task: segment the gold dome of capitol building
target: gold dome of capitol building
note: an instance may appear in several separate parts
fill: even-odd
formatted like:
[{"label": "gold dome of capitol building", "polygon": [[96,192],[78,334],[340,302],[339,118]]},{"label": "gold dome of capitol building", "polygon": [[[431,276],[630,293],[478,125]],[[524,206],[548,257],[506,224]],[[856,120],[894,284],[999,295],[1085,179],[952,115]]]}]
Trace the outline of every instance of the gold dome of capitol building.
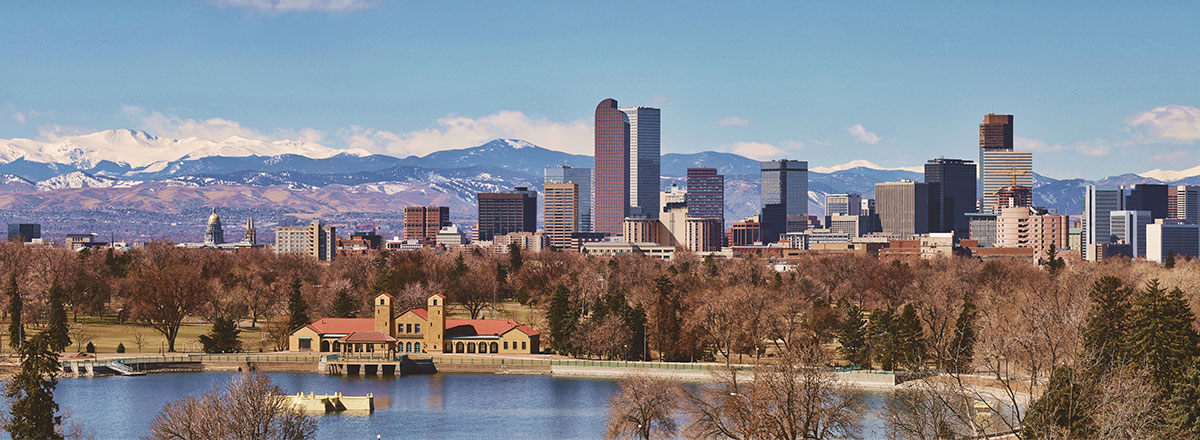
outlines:
[{"label": "gold dome of capitol building", "polygon": [[224,243],[223,231],[220,219],[214,207],[211,214],[208,219],[205,235],[204,244],[207,246],[214,246]]}]

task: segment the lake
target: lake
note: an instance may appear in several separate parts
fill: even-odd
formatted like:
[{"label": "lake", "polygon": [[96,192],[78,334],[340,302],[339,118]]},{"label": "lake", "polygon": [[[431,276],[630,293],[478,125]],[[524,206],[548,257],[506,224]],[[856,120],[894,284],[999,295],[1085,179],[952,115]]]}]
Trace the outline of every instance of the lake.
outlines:
[{"label": "lake", "polygon": [[[375,394],[376,411],[369,415],[328,414],[318,416],[318,438],[340,439],[409,438],[451,439],[502,438],[511,439],[599,439],[604,435],[608,400],[619,388],[614,380],[483,374],[443,374],[377,378],[288,373],[268,373],[273,382],[288,392],[341,393],[349,395]],[[72,421],[79,423],[98,439],[135,439],[144,436],[152,419],[165,403],[190,394],[199,394],[230,381],[233,373],[160,373],[131,377],[61,378],[56,393],[56,400]],[[884,438],[878,418],[865,420],[867,438]],[[869,407],[878,408],[883,405],[883,393],[865,393],[864,397]]]}]

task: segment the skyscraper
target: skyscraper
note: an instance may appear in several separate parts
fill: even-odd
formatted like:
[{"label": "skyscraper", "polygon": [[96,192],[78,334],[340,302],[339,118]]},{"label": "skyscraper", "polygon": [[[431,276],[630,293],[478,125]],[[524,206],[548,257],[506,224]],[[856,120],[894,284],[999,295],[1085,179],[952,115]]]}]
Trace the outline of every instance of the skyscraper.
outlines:
[{"label": "skyscraper", "polygon": [[687,173],[687,190],[685,198],[689,216],[697,218],[719,218],[722,230],[724,226],[724,175],[718,174],[716,168],[688,168]]},{"label": "skyscraper", "polygon": [[1140,210],[1149,211],[1153,219],[1163,219],[1167,218],[1168,210],[1168,187],[1164,184],[1134,184],[1126,196],[1125,206],[1127,210]]},{"label": "skyscraper", "polygon": [[981,213],[998,213],[998,192],[1003,188],[1011,186],[1020,186],[1033,189],[1033,165],[1032,152],[1022,151],[1010,151],[994,150],[996,151],[982,151],[981,172],[981,184],[983,193],[981,199]]},{"label": "skyscraper", "polygon": [[975,211],[976,165],[970,160],[937,158],[928,161],[925,165],[925,182],[929,187],[930,232],[954,232],[957,237],[964,238],[969,235],[969,221],[965,214]]},{"label": "skyscraper", "polygon": [[1151,211],[1139,210],[1119,210],[1110,212],[1110,229],[1113,240],[1123,242],[1130,245],[1134,258],[1146,257],[1146,227],[1153,222]]},{"label": "skyscraper", "polygon": [[[979,141],[980,158],[979,163],[979,192],[978,196],[980,213],[997,213],[994,209],[995,205],[994,192],[1007,184],[992,181],[1003,175],[996,174],[1003,171],[1013,171],[1010,164],[990,164],[986,153],[996,153],[1013,152],[1014,142],[1013,115],[1000,115],[988,113],[979,127],[980,136]],[[1030,167],[1028,171],[1032,173],[1032,160],[1030,155],[1029,163]],[[997,160],[1004,160],[1004,155],[992,157]],[[1030,182],[1028,186],[1032,187],[1032,176],[1029,175]],[[1014,171],[1019,172],[1024,170],[1020,168]],[[1007,165],[1009,169],[1000,169]],[[994,173],[990,178],[988,172]]]},{"label": "skyscraper", "polygon": [[808,182],[807,161],[781,159],[761,162],[761,206],[765,209],[770,205],[781,205],[783,225],[767,223],[781,221],[777,214],[768,215],[765,210],[762,219],[764,231],[764,239],[774,241],[774,235],[786,232],[802,232],[807,228]]},{"label": "skyscraper", "polygon": [[1013,115],[999,115],[992,113],[985,115],[983,123],[980,124],[980,137],[979,146],[982,151],[994,151],[998,150],[1007,151],[1012,151],[1014,146]]},{"label": "skyscraper", "polygon": [[562,183],[546,183],[544,187],[545,206],[544,211],[544,224],[545,232],[550,236],[550,244],[558,249],[569,249],[572,243],[571,234],[578,232],[579,218],[578,214],[579,206],[579,185],[570,182]]},{"label": "skyscraper", "polygon": [[1087,185],[1084,200],[1083,233],[1084,257],[1090,261],[1097,261],[1097,256],[1093,254],[1093,245],[1113,243],[1112,233],[1110,229],[1110,213],[1114,211],[1120,211],[1124,209],[1124,197],[1123,190],[1119,188],[1098,188],[1093,185]]},{"label": "skyscraper", "polygon": [[594,166],[593,231],[617,235],[622,234],[624,219],[627,215],[630,201],[630,163],[630,122],[626,113],[618,109],[617,100],[609,98],[600,102],[596,108],[594,118]]},{"label": "skyscraper", "polygon": [[640,216],[648,218],[657,218],[659,212],[658,201],[658,194],[660,190],[661,162],[660,121],[661,109],[641,106],[622,110],[626,115],[629,125],[628,145],[629,157],[628,165],[629,175],[629,209],[628,216]]},{"label": "skyscraper", "polygon": [[899,182],[876,183],[875,188],[876,208],[879,216],[883,232],[888,234],[909,235],[925,234],[929,232],[928,184],[903,180]]},{"label": "skyscraper", "polygon": [[430,243],[435,242],[439,231],[450,224],[449,208],[445,206],[409,206],[405,208],[404,227],[404,236],[405,240],[415,239]]},{"label": "skyscraper", "polygon": [[1188,224],[1195,224],[1200,223],[1200,186],[1184,185],[1174,187],[1176,194],[1175,207],[1176,215],[1174,218],[1182,220]]},{"label": "skyscraper", "polygon": [[478,193],[477,197],[478,205],[478,240],[485,241],[492,241],[494,237],[514,232],[536,232],[537,193],[525,187],[515,187],[513,191],[502,193]]},{"label": "skyscraper", "polygon": [[544,172],[545,183],[575,183],[578,188],[578,221],[577,232],[592,232],[592,170],[588,168],[574,168],[567,165],[560,165],[555,167],[547,167]]}]

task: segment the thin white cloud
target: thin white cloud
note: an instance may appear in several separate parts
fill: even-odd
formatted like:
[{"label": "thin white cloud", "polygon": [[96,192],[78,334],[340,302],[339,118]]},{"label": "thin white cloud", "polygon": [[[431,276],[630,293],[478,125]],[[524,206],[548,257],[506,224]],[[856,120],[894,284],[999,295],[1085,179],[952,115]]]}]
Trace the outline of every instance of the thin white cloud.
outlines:
[{"label": "thin white cloud", "polygon": [[1153,136],[1160,139],[1178,141],[1193,141],[1200,140],[1200,108],[1182,105],[1166,105],[1136,114],[1128,119],[1127,123],[1131,126],[1144,128]]},{"label": "thin white cloud", "polygon": [[647,102],[651,105],[661,106],[667,104],[672,101],[668,96],[659,95],[650,98]]},{"label": "thin white cloud", "polygon": [[294,12],[342,13],[349,13],[374,8],[380,3],[375,0],[214,0],[219,7],[244,8],[272,15]]},{"label": "thin white cloud", "polygon": [[1025,151],[1029,151],[1037,153],[1053,153],[1071,150],[1083,155],[1092,156],[1103,156],[1108,154],[1112,151],[1113,143],[1102,139],[1096,139],[1079,141],[1070,146],[1059,144],[1052,144],[1041,139],[1020,137],[1014,137],[1014,146],[1016,150]]},{"label": "thin white cloud", "polygon": [[415,155],[425,155],[439,150],[476,146],[497,138],[519,138],[550,149],[576,154],[592,154],[593,136],[591,124],[584,120],[557,122],[542,118],[530,117],[519,111],[506,110],[478,118],[473,118],[450,115],[437,120],[437,127],[397,133],[383,130],[354,126],[339,134],[347,139],[349,147],[400,156]]},{"label": "thin white cloud", "polygon": [[778,159],[787,156],[787,152],[780,146],[767,143],[750,141],[752,142],[739,142],[718,146],[714,148],[716,150],[736,154],[757,160],[761,160]]},{"label": "thin white cloud", "polygon": [[721,118],[716,121],[717,125],[725,127],[739,127],[751,125],[752,122],[750,120],[737,116],[728,116]]},{"label": "thin white cloud", "polygon": [[281,129],[269,134],[246,127],[235,121],[220,118],[198,119],[184,118],[174,115],[168,115],[158,112],[149,112],[137,106],[123,106],[122,111],[138,129],[142,129],[158,136],[178,139],[197,138],[220,141],[235,137],[269,141],[280,140],[295,140],[313,143],[320,142],[325,136],[322,131],[311,128],[305,128],[297,130]]},{"label": "thin white cloud", "polygon": [[862,124],[855,124],[847,128],[847,132],[855,138],[856,142],[870,144],[877,144],[882,138],[875,133],[866,130]]},{"label": "thin white cloud", "polygon": [[11,116],[12,119],[20,124],[26,124],[29,118],[40,116],[39,112],[35,110],[30,110],[23,112],[14,112]]},{"label": "thin white cloud", "polygon": [[1064,145],[1056,144],[1050,144],[1043,140],[1039,139],[1016,136],[1014,138],[1014,146],[1016,150],[1036,152],[1057,152],[1065,149]]}]

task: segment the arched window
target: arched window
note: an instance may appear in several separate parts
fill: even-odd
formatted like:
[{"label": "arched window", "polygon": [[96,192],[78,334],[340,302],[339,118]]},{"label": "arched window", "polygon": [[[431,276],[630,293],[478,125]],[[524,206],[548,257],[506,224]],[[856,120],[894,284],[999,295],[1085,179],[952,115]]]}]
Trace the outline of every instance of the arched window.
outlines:
[{"label": "arched window", "polygon": [[470,341],[467,345],[467,353],[476,353],[476,343]]},{"label": "arched window", "polygon": [[417,342],[413,344],[413,352],[417,353],[421,353],[421,343],[419,342]]},{"label": "arched window", "polygon": [[480,342],[478,345],[478,352],[481,353],[488,353],[488,346],[486,342]]},{"label": "arched window", "polygon": [[457,342],[455,352],[458,353],[464,353],[464,344],[461,342]]},{"label": "arched window", "polygon": [[341,351],[340,348],[341,344],[337,341],[333,341],[332,346],[332,351],[335,352]]},{"label": "arched window", "polygon": [[410,342],[409,342],[405,344],[405,353],[412,352],[413,344]]},{"label": "arched window", "polygon": [[320,351],[323,352],[328,352],[330,347],[329,342],[329,341],[322,340],[320,343]]},{"label": "arched window", "polygon": [[490,345],[490,352],[493,353],[498,353],[498,343],[496,342],[491,342]]}]

